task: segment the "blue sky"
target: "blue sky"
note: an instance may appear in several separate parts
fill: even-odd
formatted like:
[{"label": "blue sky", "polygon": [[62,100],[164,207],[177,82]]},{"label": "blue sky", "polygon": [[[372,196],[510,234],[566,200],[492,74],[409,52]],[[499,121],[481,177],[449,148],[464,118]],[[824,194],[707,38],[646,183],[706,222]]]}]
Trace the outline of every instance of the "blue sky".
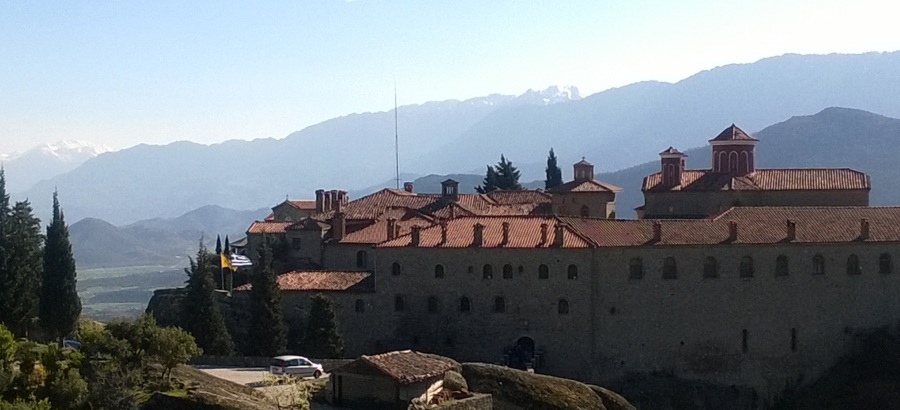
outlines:
[{"label": "blue sky", "polygon": [[229,139],[280,138],[311,124],[350,113],[392,109],[395,81],[401,105],[448,99],[463,99],[493,93],[516,94],[553,85],[576,85],[585,95],[643,80],[677,81],[702,70],[730,63],[745,63],[785,53],[851,53],[900,50],[900,36],[889,1],[757,1],[745,2],[701,1],[345,1],[270,1],[266,2],[146,1],[0,2],[0,153],[64,139],[82,139],[122,149],[139,143],[161,144],[181,139],[211,144]]}]

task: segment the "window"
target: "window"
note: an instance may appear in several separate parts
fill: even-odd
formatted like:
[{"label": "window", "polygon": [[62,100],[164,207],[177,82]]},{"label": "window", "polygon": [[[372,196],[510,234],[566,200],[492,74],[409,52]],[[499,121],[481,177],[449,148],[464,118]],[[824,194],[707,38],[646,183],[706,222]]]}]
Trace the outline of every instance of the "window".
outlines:
[{"label": "window", "polygon": [[471,274],[472,273],[474,273],[474,266],[470,266],[472,265],[468,266],[467,271],[467,272]]},{"label": "window", "polygon": [[673,257],[668,257],[664,260],[663,269],[663,279],[677,279],[677,263]]},{"label": "window", "polygon": [[506,309],[505,303],[505,299],[502,297],[495,297],[494,304],[494,311],[497,313],[504,313]]},{"label": "window", "polygon": [[541,279],[549,279],[549,269],[547,265],[543,264],[542,263],[539,267],[538,271],[539,275],[538,278]]},{"label": "window", "polygon": [[395,276],[397,276],[401,274],[401,267],[399,263],[395,262],[391,265],[391,274]]},{"label": "window", "polygon": [[749,349],[748,346],[748,332],[745,328],[742,331],[742,351],[743,353],[747,353]]},{"label": "window", "polygon": [[750,256],[743,256],[740,263],[739,273],[741,278],[750,278],[754,276],[754,270],[753,261]]},{"label": "window", "polygon": [[559,299],[558,304],[558,314],[563,315],[565,315],[569,313],[569,304],[567,300],[565,299]]},{"label": "window", "polygon": [[888,274],[892,273],[892,259],[891,255],[887,253],[882,253],[879,258],[879,273]]},{"label": "window", "polygon": [[859,258],[856,254],[850,254],[847,259],[847,275],[858,275],[862,274],[862,271]]},{"label": "window", "polygon": [[493,275],[493,269],[492,265],[486,263],[483,267],[483,279],[492,279]]},{"label": "window", "polygon": [[464,296],[460,298],[459,304],[459,308],[460,312],[470,312],[471,308],[470,298]]},{"label": "window", "polygon": [[813,275],[825,275],[825,260],[823,256],[818,254],[813,257]]},{"label": "window", "polygon": [[775,271],[776,276],[789,276],[789,263],[787,255],[779,255],[776,259],[776,273]]},{"label": "window", "polygon": [[590,215],[590,211],[588,206],[584,205],[580,208],[580,216],[583,217],[589,217]]},{"label": "window", "polygon": [[573,280],[577,279],[578,275],[578,269],[576,265],[572,264],[570,264],[567,269],[567,275],[568,279]]},{"label": "window", "polygon": [[355,311],[359,313],[361,313],[365,311],[365,302],[361,299],[356,299],[355,304]]},{"label": "window", "polygon": [[365,251],[358,251],[356,255],[356,267],[359,268],[365,268],[367,265],[367,256]]},{"label": "window", "polygon": [[291,240],[291,244],[293,248],[293,249],[297,250],[301,249],[302,245],[302,241],[301,238],[292,238]]},{"label": "window", "polygon": [[437,297],[432,296],[428,298],[427,303],[427,308],[429,313],[437,313],[439,310],[439,302],[437,298]]},{"label": "window", "polygon": [[513,277],[513,267],[509,264],[505,264],[502,269],[502,273],[503,279],[512,279]]},{"label": "window", "polygon": [[405,305],[405,301],[404,297],[400,295],[396,295],[394,301],[394,310],[398,312],[403,311],[404,311],[406,307]]},{"label": "window", "polygon": [[434,270],[434,277],[437,278],[444,278],[445,274],[444,266],[440,264],[436,264]]},{"label": "window", "polygon": [[718,277],[718,269],[717,260],[713,257],[709,256],[704,260],[703,271],[703,278],[714,278]]},{"label": "window", "polygon": [[643,264],[641,258],[636,257],[629,260],[629,279],[635,280],[639,280],[643,278]]},{"label": "window", "polygon": [[790,344],[791,350],[792,352],[796,352],[797,348],[797,333],[796,328],[791,328],[791,340]]}]

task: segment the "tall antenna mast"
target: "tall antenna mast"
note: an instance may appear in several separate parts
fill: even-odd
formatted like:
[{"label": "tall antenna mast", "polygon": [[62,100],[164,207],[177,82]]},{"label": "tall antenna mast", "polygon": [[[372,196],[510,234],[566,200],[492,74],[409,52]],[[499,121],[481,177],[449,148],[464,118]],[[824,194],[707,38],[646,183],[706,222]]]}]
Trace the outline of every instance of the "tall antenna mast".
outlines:
[{"label": "tall antenna mast", "polygon": [[399,147],[398,124],[398,117],[397,96],[397,92],[396,81],[394,86],[394,101],[395,105],[394,109],[395,119],[395,156],[396,176],[395,180],[396,184],[396,189],[400,189],[399,159]]}]

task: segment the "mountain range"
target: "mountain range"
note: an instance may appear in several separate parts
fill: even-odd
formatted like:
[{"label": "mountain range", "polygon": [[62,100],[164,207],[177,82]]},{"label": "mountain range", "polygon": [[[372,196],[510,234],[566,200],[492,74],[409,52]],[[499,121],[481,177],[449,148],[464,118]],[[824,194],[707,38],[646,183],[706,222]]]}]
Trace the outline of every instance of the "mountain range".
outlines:
[{"label": "mountain range", "polygon": [[[496,163],[501,152],[516,163],[526,179],[541,179],[548,149],[553,147],[564,166],[585,155],[600,171],[611,172],[645,161],[656,161],[656,153],[670,145],[695,148],[732,122],[750,132],[797,115],[809,115],[831,106],[857,108],[893,117],[900,117],[900,52],[851,55],[788,55],[764,59],[754,63],[729,65],[702,72],[676,83],[644,82],[608,90],[581,99],[579,94],[559,89],[528,92],[518,97],[494,95],[462,101],[434,102],[398,108],[401,169],[410,174],[483,173],[484,165]],[[154,217],[173,217],[211,203],[234,209],[255,209],[277,203],[286,196],[309,199],[316,188],[358,190],[386,181],[394,174],[394,112],[385,112],[346,115],[314,125],[283,138],[225,142],[208,146],[183,141],[162,146],[142,145],[92,158],[71,172],[37,183],[23,194],[31,198],[48,198],[57,186],[69,220],[92,216],[120,225]],[[50,205],[49,201],[33,201],[37,211]]]},{"label": "mountain range", "polygon": [[21,192],[31,187],[37,182],[57,176],[73,170],[88,160],[104,153],[111,152],[111,148],[107,146],[79,140],[65,140],[50,144],[42,144],[21,153],[10,153],[0,156],[6,176],[8,192]]}]

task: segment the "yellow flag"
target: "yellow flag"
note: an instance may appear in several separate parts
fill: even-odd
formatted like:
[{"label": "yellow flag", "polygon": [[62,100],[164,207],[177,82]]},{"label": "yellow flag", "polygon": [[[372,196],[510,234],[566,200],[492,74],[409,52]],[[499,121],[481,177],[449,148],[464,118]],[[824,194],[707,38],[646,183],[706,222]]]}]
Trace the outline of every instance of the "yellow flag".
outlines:
[{"label": "yellow flag", "polygon": [[226,255],[222,254],[220,254],[221,267],[224,269],[225,268],[232,269],[232,265],[230,260]]}]

